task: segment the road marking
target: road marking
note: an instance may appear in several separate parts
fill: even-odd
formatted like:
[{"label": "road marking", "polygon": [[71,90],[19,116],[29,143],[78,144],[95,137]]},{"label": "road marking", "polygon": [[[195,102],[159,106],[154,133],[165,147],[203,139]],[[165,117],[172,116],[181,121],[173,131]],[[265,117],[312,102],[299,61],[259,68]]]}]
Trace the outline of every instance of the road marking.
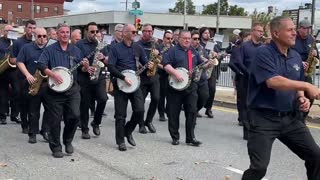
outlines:
[{"label": "road marking", "polygon": [[[224,112],[233,113],[238,113],[237,110],[231,108],[219,107],[215,106],[211,109]],[[316,125],[312,123],[308,123],[307,126],[307,127],[315,129],[320,129],[320,126]]]},{"label": "road marking", "polygon": [[[226,169],[233,172],[238,174],[243,175],[244,171],[231,167],[223,167]],[[265,178],[264,178],[261,180],[269,180]]]}]

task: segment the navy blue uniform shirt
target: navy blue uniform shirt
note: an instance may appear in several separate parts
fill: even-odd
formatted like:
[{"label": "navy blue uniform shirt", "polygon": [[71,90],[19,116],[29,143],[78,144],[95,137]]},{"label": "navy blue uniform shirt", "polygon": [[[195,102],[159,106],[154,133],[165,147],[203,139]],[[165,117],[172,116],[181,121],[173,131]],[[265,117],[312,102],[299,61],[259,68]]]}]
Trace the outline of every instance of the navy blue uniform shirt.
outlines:
[{"label": "navy blue uniform shirt", "polygon": [[[40,56],[38,60],[39,65],[41,68],[41,70],[44,70],[47,66],[50,70],[56,67],[61,66],[69,69],[74,66],[82,60],[81,55],[80,49],[75,46],[71,44],[69,44],[65,52],[61,47],[59,42],[57,42],[45,48]],[[78,71],[73,71],[74,78],[76,78],[76,72]]]},{"label": "navy blue uniform shirt", "polygon": [[17,57],[17,62],[19,62],[24,63],[26,67],[30,74],[34,74],[37,68],[37,62],[40,56],[43,51],[44,48],[40,48],[35,44],[37,43],[34,42],[27,44],[24,46],[22,48],[19,53]]},{"label": "navy blue uniform shirt", "polygon": [[10,48],[10,43],[11,43],[10,39],[4,37],[0,37],[0,60],[4,58],[5,56],[5,55],[9,54],[11,50],[10,50],[9,46]]},{"label": "navy blue uniform shirt", "polygon": [[293,49],[289,49],[287,57],[280,52],[275,44],[272,40],[271,43],[258,48],[257,51],[257,55],[254,61],[252,62],[250,71],[251,71],[249,78],[249,84],[247,101],[249,108],[255,109],[260,108],[278,111],[283,112],[289,112],[295,110],[296,91],[285,91],[275,90],[267,87],[266,82],[269,79],[276,76],[282,76],[289,79],[293,80],[302,81],[304,80],[304,74],[302,62],[300,55]]},{"label": "navy blue uniform shirt", "polygon": [[12,58],[16,58],[18,56],[19,52],[25,44],[32,42],[32,40],[30,40],[26,39],[26,36],[25,35],[21,37],[16,40],[13,44],[13,49],[11,55]]},{"label": "navy blue uniform shirt", "polygon": [[230,57],[230,61],[228,65],[231,69],[233,71],[237,74],[235,75],[242,75],[244,74],[243,71],[242,72],[239,66],[241,65],[239,65],[241,61],[242,57],[241,50],[241,44],[237,46],[235,46],[232,48],[232,52]]},{"label": "navy blue uniform shirt", "polygon": [[116,44],[110,48],[108,63],[115,66],[118,71],[128,70],[132,70],[136,71],[137,69],[137,61],[138,61],[143,65],[147,63],[148,61],[147,56],[141,46],[138,45],[134,43],[130,46],[128,46],[123,42]]},{"label": "navy blue uniform shirt", "polygon": [[[199,85],[203,85],[203,84],[207,83],[207,78],[206,69],[203,69],[202,72],[200,79],[197,83]],[[209,54],[208,56],[207,51],[204,50],[200,44],[197,48],[193,48],[199,53],[200,57],[201,55],[205,58],[209,59]],[[202,58],[201,61],[202,63]]]},{"label": "navy blue uniform shirt", "polygon": [[240,70],[248,74],[251,71],[249,71],[251,63],[254,61],[257,53],[257,48],[262,44],[256,44],[251,40],[243,43],[242,44],[240,48],[241,54],[239,61],[239,66]]},{"label": "navy blue uniform shirt", "polygon": [[[300,54],[302,61],[306,61],[308,57],[310,50],[310,48],[313,42],[313,38],[310,36],[309,35],[306,39],[302,39],[299,35],[297,35],[295,43],[295,46],[293,48]],[[319,58],[319,53],[318,56]]]},{"label": "navy blue uniform shirt", "polygon": [[[81,57],[83,58],[87,57],[90,53],[94,52],[98,43],[96,41],[92,42],[88,41],[88,39],[81,39],[83,40],[79,40],[75,45],[81,50]],[[94,58],[94,53],[89,59],[88,57],[89,63],[91,66]]]}]

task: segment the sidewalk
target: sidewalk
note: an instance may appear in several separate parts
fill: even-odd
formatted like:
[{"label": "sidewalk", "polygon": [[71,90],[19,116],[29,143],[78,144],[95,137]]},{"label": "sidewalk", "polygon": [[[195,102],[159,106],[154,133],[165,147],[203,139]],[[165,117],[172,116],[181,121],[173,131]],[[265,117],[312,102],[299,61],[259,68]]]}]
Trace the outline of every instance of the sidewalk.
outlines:
[{"label": "sidewalk", "polygon": [[[217,87],[215,98],[215,103],[217,106],[221,106],[231,108],[235,108],[236,110],[236,98],[235,93],[233,88],[219,87]],[[320,100],[315,100],[315,101],[312,107],[311,107],[309,115],[307,119],[310,122],[315,123],[319,123],[320,125]]]}]

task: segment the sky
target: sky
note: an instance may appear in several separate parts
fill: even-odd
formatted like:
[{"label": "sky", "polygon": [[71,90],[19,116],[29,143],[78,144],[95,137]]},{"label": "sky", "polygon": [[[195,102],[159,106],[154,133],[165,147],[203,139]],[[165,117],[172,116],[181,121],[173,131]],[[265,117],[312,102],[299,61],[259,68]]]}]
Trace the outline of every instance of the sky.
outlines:
[{"label": "sky", "polygon": [[[65,9],[70,10],[69,14],[73,14],[103,11],[120,10],[125,10],[125,4],[126,0],[73,0],[73,3],[65,3]],[[259,12],[263,12],[267,11],[267,7],[271,5],[276,7],[280,13],[286,9],[294,9],[306,3],[311,3],[312,0],[228,0],[229,5],[237,5],[245,8],[245,10],[251,13],[256,8]],[[155,12],[164,13],[168,12],[168,8],[174,8],[176,0],[139,0],[141,7],[140,9],[146,12]],[[201,6],[212,3],[217,2],[217,0],[193,0],[195,6],[197,11],[201,11]],[[316,0],[316,7],[320,9],[320,1]],[[128,3],[128,9],[131,10],[131,3]],[[127,1],[131,2],[134,0],[129,0]]]}]

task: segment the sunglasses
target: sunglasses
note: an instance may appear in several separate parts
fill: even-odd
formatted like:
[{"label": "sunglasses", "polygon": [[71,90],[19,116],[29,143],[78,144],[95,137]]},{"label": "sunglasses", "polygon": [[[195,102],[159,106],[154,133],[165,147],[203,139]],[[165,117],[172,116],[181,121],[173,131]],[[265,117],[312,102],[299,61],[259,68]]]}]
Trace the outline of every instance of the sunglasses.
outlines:
[{"label": "sunglasses", "polygon": [[99,33],[99,30],[93,30],[89,32],[92,34],[97,33],[95,34]]},{"label": "sunglasses", "polygon": [[199,38],[191,38],[195,41],[199,40]]},{"label": "sunglasses", "polygon": [[143,30],[142,32],[150,33],[154,31],[151,30]]},{"label": "sunglasses", "polygon": [[46,38],[48,36],[46,35],[37,35],[37,38],[42,38],[40,37]]},{"label": "sunglasses", "polygon": [[172,40],[174,38],[165,38],[168,40]]}]

